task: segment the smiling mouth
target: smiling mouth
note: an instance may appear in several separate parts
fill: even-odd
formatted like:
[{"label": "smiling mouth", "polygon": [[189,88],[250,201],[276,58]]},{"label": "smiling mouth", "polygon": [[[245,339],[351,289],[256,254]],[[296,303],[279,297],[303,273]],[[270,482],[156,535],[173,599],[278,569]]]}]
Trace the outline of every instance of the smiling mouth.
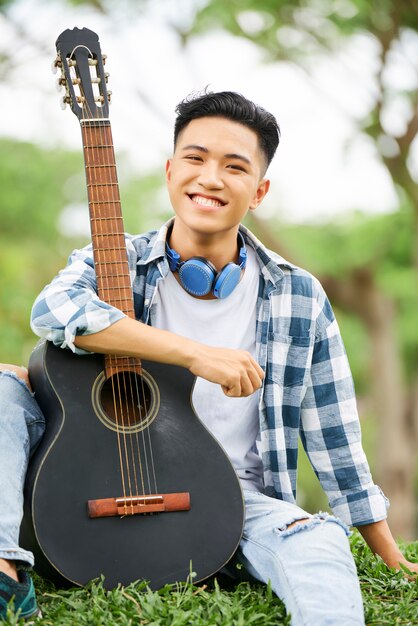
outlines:
[{"label": "smiling mouth", "polygon": [[219,208],[225,205],[226,203],[219,200],[220,199],[206,197],[196,194],[190,194],[189,197],[192,201],[203,207],[214,208]]}]

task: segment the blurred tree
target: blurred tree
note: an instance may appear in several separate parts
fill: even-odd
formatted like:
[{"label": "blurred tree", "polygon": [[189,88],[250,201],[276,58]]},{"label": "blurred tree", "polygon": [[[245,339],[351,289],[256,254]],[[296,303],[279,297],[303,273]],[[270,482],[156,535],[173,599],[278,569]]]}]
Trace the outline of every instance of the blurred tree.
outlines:
[{"label": "blurred tree", "polygon": [[[179,33],[184,41],[212,28],[223,28],[235,35],[252,41],[264,50],[269,61],[292,61],[309,74],[313,63],[322,53],[332,54],[350,38],[362,34],[372,38],[379,48],[379,62],[375,77],[375,96],[368,115],[358,122],[358,129],[370,139],[390,175],[399,197],[399,213],[379,223],[378,238],[373,239],[376,223],[369,219],[363,227],[339,236],[333,246],[332,240],[336,233],[326,241],[327,263],[322,265],[320,273],[322,281],[334,304],[359,316],[366,328],[370,341],[370,376],[379,424],[377,431],[378,442],[377,471],[378,479],[392,501],[391,525],[396,535],[411,539],[414,532],[415,505],[414,498],[414,470],[416,466],[418,434],[418,346],[416,304],[418,257],[418,203],[417,170],[412,158],[412,149],[418,130],[418,4],[412,0],[290,0],[209,0],[197,13],[192,30]],[[272,238],[272,224],[266,229],[259,220],[253,226],[272,247],[281,250],[289,245],[280,234]],[[415,79],[408,87],[390,79],[390,73],[398,62],[408,65]],[[387,121],[389,111],[401,103],[406,112],[402,131],[393,131]],[[344,241],[362,243],[361,254],[343,256]],[[398,325],[406,305],[409,309],[406,347],[400,337],[406,333]],[[314,266],[315,253],[304,265]]]},{"label": "blurred tree", "polygon": [[44,151],[34,145],[8,140],[0,140],[0,147],[0,259],[0,341],[3,361],[11,360],[26,363],[29,349],[35,340],[29,329],[28,316],[34,296],[50,278],[53,271],[63,263],[63,249],[60,238],[58,219],[61,209],[72,200],[71,186],[66,185],[82,166],[81,156],[59,151]]},{"label": "blurred tree", "polygon": [[[70,250],[74,247],[84,245],[90,241],[88,214],[82,152],[74,153],[57,150],[46,150],[32,144],[2,139],[0,144],[0,341],[2,362],[27,363],[28,356],[36,340],[29,327],[29,315],[33,301],[42,288],[65,263]],[[140,181],[133,179],[125,180],[121,199],[124,210],[126,231],[137,232],[147,227],[141,206],[156,205],[155,195],[161,187],[161,176],[150,175]]]}]

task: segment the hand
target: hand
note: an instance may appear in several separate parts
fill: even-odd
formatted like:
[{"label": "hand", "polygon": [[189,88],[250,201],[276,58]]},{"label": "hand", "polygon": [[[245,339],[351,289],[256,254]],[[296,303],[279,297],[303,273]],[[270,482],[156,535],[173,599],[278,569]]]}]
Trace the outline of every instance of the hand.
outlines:
[{"label": "hand", "polygon": [[410,580],[414,580],[416,576],[418,573],[418,563],[414,563],[409,561],[405,558],[404,557],[400,559],[399,559],[397,563],[392,564],[392,568],[393,567],[399,570],[401,569],[401,565],[406,567],[406,568],[412,572],[412,575],[405,574]]},{"label": "hand", "polygon": [[28,370],[22,366],[16,366],[16,365],[0,363],[0,371],[11,371],[15,373],[17,377],[24,381],[30,390],[32,390],[28,374]]},{"label": "hand", "polygon": [[220,384],[225,395],[232,397],[245,397],[250,395],[260,388],[264,377],[264,373],[262,369],[249,352],[225,348],[215,348],[200,344],[197,344],[196,350],[193,356],[192,362],[189,368],[192,373],[214,383]]},{"label": "hand", "polygon": [[[379,555],[388,567],[400,570],[402,565],[406,567],[415,575],[418,571],[418,563],[409,562],[404,556],[395,541],[386,520],[381,521],[357,527],[361,534],[373,552]],[[413,576],[408,576],[411,580]]]}]

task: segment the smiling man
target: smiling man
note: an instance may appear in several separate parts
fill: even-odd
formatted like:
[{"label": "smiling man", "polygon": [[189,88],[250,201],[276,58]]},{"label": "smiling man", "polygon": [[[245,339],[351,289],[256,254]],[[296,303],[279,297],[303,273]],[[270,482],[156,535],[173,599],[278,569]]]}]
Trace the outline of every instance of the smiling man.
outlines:
[{"label": "smiling man", "polygon": [[[386,524],[387,501],[372,479],[363,450],[351,376],[338,326],[327,298],[316,278],[266,248],[241,223],[247,212],[257,208],[270,188],[265,174],[279,142],[279,128],[273,116],[236,92],[208,93],[183,101],[177,108],[173,155],[166,166],[168,192],[176,216],[161,228],[126,240],[134,294],[136,321],[98,298],[91,246],[73,253],[67,266],[42,292],[33,306],[32,327],[38,335],[79,354],[95,352],[125,355],[187,367],[197,378],[192,400],[199,417],[224,447],[242,484],[246,514],[244,531],[236,559],[242,562],[252,577],[272,584],[272,588],[285,603],[294,624],[364,625],[361,593],[347,537],[349,525],[357,525],[368,543],[390,566],[418,568],[403,558]],[[27,386],[26,373],[16,370],[23,383],[7,370],[0,378],[0,579],[3,600],[14,593],[23,606],[32,592],[26,575],[18,574],[19,563],[33,564],[33,556],[18,546],[23,480],[20,470],[29,455],[28,436],[33,450],[42,435],[42,416]],[[328,497],[333,514],[309,514],[296,504],[297,449],[299,436]]]}]

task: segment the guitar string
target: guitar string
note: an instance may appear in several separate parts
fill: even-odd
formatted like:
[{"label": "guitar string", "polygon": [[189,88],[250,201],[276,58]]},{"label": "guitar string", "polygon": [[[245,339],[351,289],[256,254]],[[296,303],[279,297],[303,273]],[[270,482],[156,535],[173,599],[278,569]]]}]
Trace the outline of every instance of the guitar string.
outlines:
[{"label": "guitar string", "polygon": [[[90,219],[95,232],[96,245],[95,252],[100,270],[100,283],[108,287],[106,272],[102,271],[104,259],[102,256],[104,252],[99,244],[99,239],[96,235],[103,235],[102,223],[103,217],[101,213],[101,204],[96,202],[99,200],[98,191],[102,182],[102,164],[99,158],[100,152],[97,147],[97,138],[94,131],[95,127],[93,125],[85,124],[83,130],[88,148],[87,154],[91,156],[88,171],[88,180],[90,184],[90,194],[92,201],[98,203],[92,205]],[[121,436],[121,428],[120,430],[116,402],[116,396],[113,376],[111,382],[114,408],[119,460],[120,465],[123,494],[124,499],[126,502],[126,483]],[[84,118],[87,121],[93,120],[94,116],[89,104],[86,94],[80,94],[85,99],[81,103]],[[107,362],[112,366],[112,358]],[[100,167],[100,176],[99,174],[97,165]],[[100,214],[96,220],[96,213]],[[93,156],[96,150],[96,157]],[[88,114],[84,116],[84,111]],[[89,67],[89,76],[90,74],[90,65]]]},{"label": "guitar string", "polygon": [[[126,435],[125,422],[127,421],[129,427],[135,424],[135,410],[133,415],[134,421],[132,425],[129,409],[129,403],[127,403],[127,420],[124,419],[123,403],[122,399],[123,395],[121,389],[120,375],[116,374],[116,378],[118,390],[118,394],[115,393],[115,384],[114,380],[115,376],[112,376],[112,384],[114,401],[118,398],[120,410],[119,412],[116,403],[114,407],[115,415],[115,420],[118,437],[118,444],[121,467],[124,496],[126,499],[126,491],[120,437],[120,431],[122,429],[124,454],[128,479],[129,493],[132,497],[132,483],[130,474],[129,457],[130,455],[133,468],[136,494],[139,494],[132,436],[130,434],[130,453],[129,455],[126,439]],[[109,147],[103,147],[101,151],[97,150],[97,157],[101,152],[105,162],[101,164],[108,170],[109,176],[113,166],[115,179],[117,174],[114,162],[109,162],[109,150],[112,150],[111,130],[110,126],[98,125],[102,146],[111,146]],[[147,407],[143,376],[141,376],[142,393],[143,403],[141,403],[135,364],[132,359],[124,359],[131,363],[135,380],[136,393],[138,401],[137,405],[140,412],[140,419],[142,422],[141,406],[147,412]],[[138,430],[135,428],[135,434],[139,466],[143,493],[145,494],[145,489],[144,480],[138,435]],[[156,482],[155,469],[150,432],[148,425],[147,427],[152,471],[155,489],[154,493],[158,493]],[[141,428],[145,455],[149,491],[151,492],[147,447],[145,443],[144,432],[145,428]],[[120,203],[119,199],[115,196],[115,190],[117,193],[117,180],[114,180],[111,189],[112,201],[116,210],[116,203]],[[123,266],[121,246],[119,244],[114,264]],[[118,357],[111,356],[109,360],[112,368],[117,372],[119,371],[118,362]],[[124,396],[127,400],[129,393],[127,388],[125,372],[122,371],[123,377]],[[133,400],[132,378],[132,374],[128,378],[130,396]],[[89,144],[94,145],[91,141],[92,136],[95,132],[95,126],[90,127],[90,139]],[[93,184],[97,185],[98,179],[96,175],[96,169],[92,168],[94,173],[94,179]],[[122,296],[119,282],[119,290],[120,302],[126,300]],[[119,228],[111,225],[111,229],[115,232],[119,232]],[[101,207],[100,201],[101,199],[96,192],[96,197],[99,202],[98,206]],[[103,117],[103,107],[97,107],[100,111],[101,116]],[[113,216],[116,220],[122,216],[116,216],[114,211]],[[129,271],[127,264],[127,259],[125,259],[125,265]],[[91,111],[89,111],[91,120],[93,118]],[[86,98],[85,99],[88,111],[88,102]],[[100,261],[100,250],[99,248],[99,263]],[[86,135],[89,135],[86,127]],[[99,187],[93,187],[94,191]],[[93,201],[95,198],[92,192]],[[119,422],[122,424],[119,429]],[[105,220],[109,225],[109,220]],[[122,242],[125,244],[124,237]],[[106,272],[104,277],[107,279]],[[100,162],[101,159],[95,159]],[[119,253],[119,259],[116,258]],[[99,214],[101,210],[99,207]],[[101,224],[102,220],[98,222]],[[126,291],[126,284],[124,288]]]},{"label": "guitar string", "polygon": [[[139,413],[139,420],[142,442],[142,446],[144,462],[142,460],[141,447],[138,434],[138,428],[130,437],[131,441],[132,463],[135,474],[136,472],[136,464],[134,454],[134,450],[133,439],[135,438],[138,465],[141,478],[142,494],[151,493],[153,492],[150,476],[150,464],[151,466],[151,472],[154,477],[154,492],[156,492],[157,487],[155,479],[155,466],[152,454],[152,448],[150,430],[148,426],[144,426],[147,418],[147,397],[145,389],[144,377],[142,373],[137,375],[135,370],[134,377],[130,376],[128,378],[130,395],[131,399],[136,398],[136,407]],[[139,359],[130,359],[133,369],[136,370],[136,366],[139,362]],[[147,431],[148,437],[148,446],[145,437],[145,431]],[[124,253],[120,248],[120,254],[126,256],[126,252]],[[138,375],[140,379],[140,387],[138,384]],[[146,481],[144,475],[144,467],[145,465]],[[134,424],[136,411],[134,409]],[[151,464],[148,456],[151,455]],[[136,493],[139,495],[139,488]],[[131,287],[129,282],[129,289]]]},{"label": "guitar string", "polygon": [[[137,467],[135,462],[134,443],[134,436],[135,438],[139,472],[141,479],[142,491],[145,495],[145,489],[143,467],[138,435],[138,431],[135,427],[136,412],[133,400],[135,396],[132,384],[132,380],[134,377],[137,403],[136,404],[140,417],[140,425],[142,421],[141,406],[146,410],[146,397],[143,379],[141,375],[142,391],[142,404],[138,386],[138,378],[136,370],[139,360],[126,357],[125,360],[129,363],[128,372],[122,371],[122,375],[124,395],[127,402],[125,408],[127,415],[127,420],[130,431],[128,438],[130,445],[130,454],[133,471],[136,490],[136,494],[139,495],[138,481],[137,476]],[[128,278],[129,284],[124,286],[124,289],[128,288],[131,290],[129,271],[126,253],[126,246],[123,232],[123,246],[118,246],[119,261],[121,266],[126,268],[125,275],[125,279]],[[115,167],[114,172],[116,185],[111,188],[113,202],[116,209],[116,202],[118,202],[120,212],[120,200],[118,197],[117,172]],[[109,136],[110,140],[106,139],[106,145],[113,146],[113,142],[111,138],[111,125],[105,127],[105,133]],[[145,440],[143,442],[148,480],[149,481],[148,461]],[[121,406],[122,419],[124,425],[126,420],[123,420],[123,408]],[[131,420],[130,407],[133,409],[132,422]],[[133,299],[131,295],[131,303],[133,316]],[[120,233],[120,229],[116,226],[114,230]],[[117,377],[119,385],[121,376]],[[132,403],[128,402],[128,396]],[[134,435],[131,433],[133,427]],[[99,109],[102,113],[103,108]]]},{"label": "guitar string", "polygon": [[[119,408],[124,436],[125,453],[131,498],[134,495],[132,489],[132,478],[136,494],[139,492],[136,465],[133,461],[134,457],[134,448],[131,430],[135,424],[135,412],[133,406],[133,397],[130,383],[133,373],[129,370],[134,367],[130,358],[115,356],[115,365],[117,372],[116,377],[118,389]],[[117,190],[117,175],[114,154],[112,150],[113,142],[111,136],[111,125],[104,125],[100,127],[103,131],[106,148],[106,155],[112,157],[109,172],[113,169],[112,186],[109,195],[109,204],[113,204],[113,211],[111,211],[110,227],[112,233],[117,233],[118,240],[114,250],[115,258],[115,270],[118,275],[117,285],[119,296],[119,302],[125,304],[126,298],[125,293],[127,289],[126,279],[129,279],[129,269],[126,256],[126,246],[123,232],[120,232],[120,201]],[[134,511],[133,499],[130,500],[130,508],[132,515]],[[126,305],[124,313],[128,314]],[[125,279],[122,285],[121,277]],[[131,468],[134,476],[131,478]],[[133,416],[130,415],[133,407]],[[119,367],[122,361],[123,366]]]},{"label": "guitar string", "polygon": [[[125,375],[119,364],[124,359],[114,354],[107,357],[112,373],[111,377],[114,405],[115,421],[122,434],[123,448],[130,502],[130,512],[133,513],[133,487],[132,482],[134,482],[137,491],[137,481],[135,472],[132,479],[130,465],[130,455],[126,428],[130,426],[129,405],[126,393]],[[108,290],[108,297],[112,300],[109,293],[117,291],[119,307],[122,311],[125,307],[125,299],[122,295],[122,289],[126,291],[126,285],[121,286],[120,276],[117,277],[115,290],[115,274],[125,274],[120,252],[121,243],[120,228],[116,226],[117,219],[116,212],[117,205],[112,186],[112,191],[109,195],[109,189],[106,189],[105,197],[108,202],[107,210],[103,208],[105,220],[107,227],[107,244],[113,242],[113,249],[107,249],[105,256],[111,255],[109,259],[112,268],[113,280],[109,281],[109,273],[106,269],[104,273],[106,277]],[[95,132],[99,136],[102,147],[99,152],[103,159],[105,179],[109,182],[116,183],[116,173],[114,157],[111,146],[110,126],[99,122],[98,126],[94,126]],[[103,117],[103,107],[99,101],[96,107],[99,117]],[[128,514],[126,495],[124,492],[124,513]],[[112,205],[114,206],[109,215],[108,209]],[[105,206],[100,203],[99,207]],[[125,396],[126,402],[122,401]],[[96,75],[98,75],[96,64]],[[99,98],[101,92],[99,88]]]},{"label": "guitar string", "polygon": [[[154,484],[154,493],[157,493],[157,487],[155,467],[152,446],[151,435],[149,426],[143,426],[147,418],[147,396],[145,392],[144,376],[140,373],[141,391],[138,385],[138,375],[136,375],[136,366],[139,362],[139,359],[129,359],[131,366],[134,370],[135,395],[132,384],[132,376],[128,376],[130,395],[132,399],[136,396],[136,406],[139,411],[139,418],[144,458],[144,464],[143,464],[137,428],[134,435],[136,442],[137,458],[142,488],[143,496],[146,492],[144,476],[143,465],[145,465],[148,494],[153,492],[150,475],[150,465]],[[125,240],[123,238],[124,248],[119,247],[119,255],[124,257],[124,261],[127,269],[127,275],[129,279],[129,289],[131,289],[128,264],[127,264]],[[136,465],[134,455],[133,435],[130,434],[132,462],[136,485]],[[126,376],[124,375],[125,394],[127,389],[126,382]],[[107,127],[108,134],[111,134],[111,126]],[[147,431],[148,444],[145,438],[145,431]],[[108,144],[113,146],[113,142],[109,140]],[[135,422],[135,410],[134,412],[134,424]],[[137,487],[137,493],[139,496],[139,490]],[[117,190],[113,187],[112,192]],[[128,418],[130,425],[130,414]]]}]

